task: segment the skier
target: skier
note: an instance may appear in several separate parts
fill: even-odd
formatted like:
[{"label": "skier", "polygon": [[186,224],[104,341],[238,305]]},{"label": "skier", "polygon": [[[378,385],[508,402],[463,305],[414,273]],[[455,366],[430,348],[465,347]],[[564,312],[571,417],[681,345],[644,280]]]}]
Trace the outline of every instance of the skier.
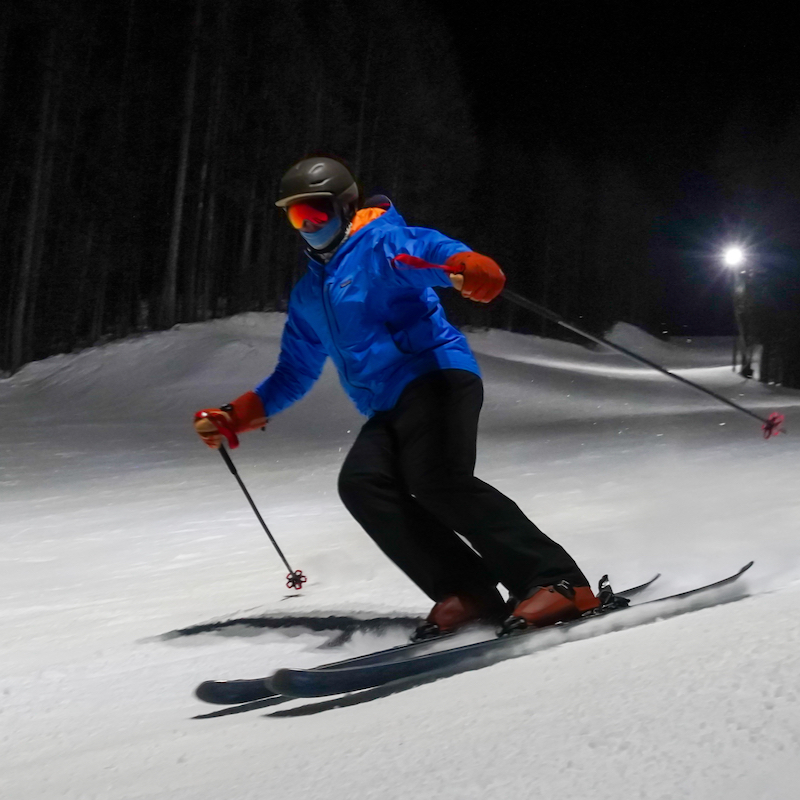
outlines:
[{"label": "skier", "polygon": [[[277,204],[305,242],[309,269],[292,291],[276,369],[261,384],[221,408],[205,409],[195,415],[195,429],[209,447],[221,447],[224,429],[236,434],[264,427],[269,419],[306,394],[320,375],[327,356],[333,360],[345,390],[366,420],[342,466],[337,488],[344,505],[386,555],[435,603],[426,621],[414,634],[417,639],[453,631],[475,621],[501,622],[511,610],[518,623],[540,627],[575,618],[599,604],[585,577],[569,554],[531,522],[512,500],[474,476],[478,420],[484,394],[479,368],[464,335],[448,322],[433,287],[456,287],[464,297],[486,304],[501,293],[506,278],[495,261],[432,229],[408,226],[388,199],[380,195],[362,204],[359,186],[346,166],[334,158],[312,157],[295,163],[282,178]],[[506,604],[496,585],[503,584],[511,596]]]}]

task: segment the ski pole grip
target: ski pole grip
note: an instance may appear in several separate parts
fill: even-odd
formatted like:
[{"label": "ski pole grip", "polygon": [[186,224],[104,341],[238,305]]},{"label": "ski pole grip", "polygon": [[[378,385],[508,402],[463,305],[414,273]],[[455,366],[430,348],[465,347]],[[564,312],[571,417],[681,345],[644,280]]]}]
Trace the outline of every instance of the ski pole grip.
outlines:
[{"label": "ski pole grip", "polygon": [[234,430],[227,425],[225,420],[218,418],[213,418],[213,420],[220,432],[226,439],[231,449],[236,449],[239,445],[239,440]]},{"label": "ski pole grip", "polygon": [[230,418],[219,411],[198,411],[195,415],[195,423],[199,420],[206,419],[210,420],[217,429],[225,438],[232,449],[236,449],[239,445],[239,439],[234,430],[228,424]]}]

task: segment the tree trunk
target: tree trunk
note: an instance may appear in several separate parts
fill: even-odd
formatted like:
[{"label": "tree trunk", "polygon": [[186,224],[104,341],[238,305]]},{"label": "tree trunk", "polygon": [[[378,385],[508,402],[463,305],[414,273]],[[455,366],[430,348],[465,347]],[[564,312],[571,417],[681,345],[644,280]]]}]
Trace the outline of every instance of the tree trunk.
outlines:
[{"label": "tree trunk", "polygon": [[6,67],[6,60],[8,37],[8,32],[7,28],[4,24],[0,29],[0,120],[3,116],[2,111],[3,107]]},{"label": "tree trunk", "polygon": [[373,36],[370,30],[368,38],[363,77],[360,97],[358,118],[357,125],[356,148],[356,154],[354,167],[356,176],[360,176],[362,172],[362,160],[364,144],[364,132],[368,91],[371,67],[372,53],[372,44]]},{"label": "tree trunk", "polygon": [[251,304],[253,296],[252,285],[252,260],[251,256],[257,193],[257,179],[254,175],[245,213],[245,221],[242,242],[238,285],[234,295],[238,300],[235,311],[251,310]]},{"label": "tree trunk", "polygon": [[59,81],[54,79],[53,93],[55,98],[52,105],[51,122],[47,133],[42,184],[39,206],[39,233],[36,237],[31,266],[28,309],[26,315],[24,338],[25,344],[23,355],[24,361],[32,360],[35,356],[35,335],[36,313],[43,256],[45,251],[48,229],[47,224],[52,193],[53,175],[58,128],[60,103]]},{"label": "tree trunk", "polygon": [[[275,209],[271,205],[264,203],[262,207],[260,218],[260,232],[258,253],[256,259],[256,267],[258,278],[258,286],[259,310],[264,310],[272,307],[274,303],[274,295],[272,291],[272,272],[270,260],[270,255],[274,250],[273,244]],[[267,197],[272,198],[275,193],[275,184],[270,182]]]},{"label": "tree trunk", "polygon": [[108,250],[107,243],[103,241],[103,252],[100,259],[101,274],[100,279],[95,296],[90,333],[90,343],[93,344],[97,343],[103,335],[108,278],[109,269],[108,258]]},{"label": "tree trunk", "polygon": [[[207,236],[203,239],[204,226],[214,219],[212,214],[207,219],[206,206],[210,202],[209,189],[213,179],[212,167],[221,112],[223,80],[223,57],[220,51],[212,84],[211,101],[204,140],[197,192],[197,200],[192,244],[187,274],[187,294],[189,298],[190,320],[206,319],[208,291],[208,277],[205,267],[209,262],[209,254],[205,249],[211,246],[211,239]],[[225,10],[227,6],[223,5],[220,11],[221,18],[217,28],[225,31]]]},{"label": "tree trunk", "polygon": [[125,38],[124,54],[122,63],[119,87],[119,101],[117,105],[117,113],[116,124],[118,141],[123,142],[125,138],[127,113],[129,102],[129,97],[127,92],[128,84],[128,76],[130,71],[132,46],[136,12],[135,5],[137,0],[129,0]]},{"label": "tree trunk", "polygon": [[[2,311],[2,324],[0,331],[0,370],[10,367],[11,361],[11,352],[16,276],[12,277],[13,273],[12,267],[13,254],[18,248],[19,235],[14,225],[11,231],[4,231],[0,225],[0,236],[5,236],[6,248],[0,254],[0,274],[5,274],[9,276],[5,290],[0,296],[5,295]],[[7,155],[7,161],[2,167],[0,174],[0,219],[8,225],[10,219],[9,210],[21,169],[16,161],[19,157],[18,136],[13,135],[11,146]]]},{"label": "tree trunk", "polygon": [[196,8],[192,36],[191,53],[186,78],[184,101],[182,133],[180,146],[178,171],[175,184],[172,221],[166,270],[163,286],[159,322],[162,327],[170,327],[176,322],[177,292],[177,273],[185,191],[193,113],[201,21],[201,0],[196,0]]},{"label": "tree trunk", "polygon": [[213,275],[213,256],[216,245],[216,193],[212,177],[211,188],[206,209],[204,228],[204,241],[202,251],[202,289],[199,300],[201,315],[201,319],[205,320],[212,316],[211,303]]},{"label": "tree trunk", "polygon": [[11,335],[11,371],[14,372],[22,366],[27,346],[25,339],[27,313],[29,309],[31,282],[34,272],[34,259],[43,231],[41,223],[41,205],[43,186],[46,168],[48,134],[51,122],[51,110],[53,90],[53,63],[56,39],[56,29],[50,29],[48,36],[47,54],[44,67],[44,75],[40,116],[24,240],[22,256],[20,265]]},{"label": "tree trunk", "polygon": [[81,320],[83,309],[83,299],[85,295],[90,261],[93,256],[93,249],[95,233],[95,219],[90,219],[82,255],[80,259],[80,269],[76,301],[73,305],[72,323],[69,338],[69,346],[71,350],[76,347],[80,338]]}]

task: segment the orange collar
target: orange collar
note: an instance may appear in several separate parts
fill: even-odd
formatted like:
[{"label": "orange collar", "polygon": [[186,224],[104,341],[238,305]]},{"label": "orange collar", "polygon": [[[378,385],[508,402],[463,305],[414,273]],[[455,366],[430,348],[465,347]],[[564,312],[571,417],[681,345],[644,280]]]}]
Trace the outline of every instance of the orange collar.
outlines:
[{"label": "orange collar", "polygon": [[386,209],[375,207],[361,209],[356,212],[352,220],[350,234],[352,235],[385,213]]}]

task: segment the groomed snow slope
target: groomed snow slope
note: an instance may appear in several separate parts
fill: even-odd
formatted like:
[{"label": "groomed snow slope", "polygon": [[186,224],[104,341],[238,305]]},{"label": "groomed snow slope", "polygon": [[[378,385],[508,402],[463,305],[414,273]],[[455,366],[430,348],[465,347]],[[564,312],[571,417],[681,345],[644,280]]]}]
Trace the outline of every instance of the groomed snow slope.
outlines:
[{"label": "groomed snow slope", "polygon": [[[800,739],[800,551],[797,478],[800,394],[743,380],[732,373],[725,341],[662,343],[629,326],[618,325],[611,338],[761,413],[785,411],[790,435],[764,442],[756,422],[612,352],[495,331],[469,335],[487,382],[477,473],[514,498],[545,531],[568,547],[594,582],[606,571],[620,588],[664,572],[651,597],[713,580],[755,558],[743,599],[641,625],[601,635],[604,620],[572,640],[495,666],[429,683],[318,701],[289,701],[218,716],[191,695],[201,679],[265,675],[278,666],[307,666],[401,642],[430,604],[376,549],[342,508],[336,494],[336,471],[362,423],[329,369],[308,397],[270,422],[267,433],[248,434],[233,457],[287,556],[311,578],[299,596],[283,589],[283,569],[220,458],[197,443],[189,422],[195,409],[228,401],[268,374],[276,361],[283,315],[254,314],[170,330],[35,363],[0,384],[0,693],[2,798],[192,798],[384,798],[587,797],[603,799],[781,800],[798,797]],[[213,624],[228,619],[257,620],[262,626]]]}]

